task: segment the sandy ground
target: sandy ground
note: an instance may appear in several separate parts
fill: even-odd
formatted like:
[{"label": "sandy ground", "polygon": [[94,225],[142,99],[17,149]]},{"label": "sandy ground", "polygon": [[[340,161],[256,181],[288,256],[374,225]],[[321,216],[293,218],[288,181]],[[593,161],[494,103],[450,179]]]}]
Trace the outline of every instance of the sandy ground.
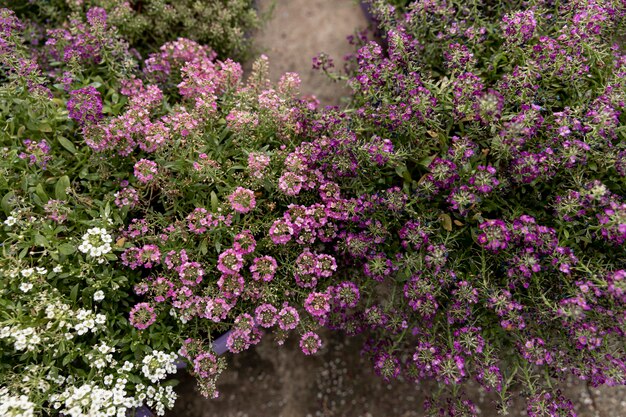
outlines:
[{"label": "sandy ground", "polygon": [[[328,333],[324,335],[325,347],[317,356],[307,357],[300,352],[295,340],[290,340],[284,347],[276,347],[269,335],[256,349],[229,358],[230,367],[222,376],[219,386],[221,394],[217,400],[206,400],[195,392],[195,383],[192,378],[182,375],[182,384],[178,387],[182,395],[173,411],[167,417],[390,417],[424,417],[422,402],[424,398],[435,386],[431,384],[416,385],[399,381],[386,383],[373,373],[371,365],[362,359],[359,353],[362,340],[358,338],[346,338]],[[626,417],[625,389],[592,390],[581,384],[570,383],[563,393],[574,401],[578,417]],[[494,397],[485,395],[478,390],[476,384],[467,384],[462,390],[476,403],[483,417],[496,417],[493,403]],[[527,415],[519,398],[513,396],[510,417],[521,417]]]},{"label": "sandy ground", "polygon": [[268,12],[274,5],[271,17],[264,27],[254,35],[254,48],[257,55],[262,53],[269,56],[271,79],[277,81],[284,72],[298,72],[302,80],[302,94],[315,94],[323,105],[340,104],[340,97],[348,95],[349,90],[339,84],[330,80],[320,71],[312,70],[312,58],[322,52],[330,55],[338,68],[342,67],[343,57],[353,51],[346,40],[347,36],[353,34],[356,29],[363,29],[367,27],[367,22],[356,0],[259,0],[261,13]]},{"label": "sandy ground", "polygon": [[[421,399],[432,389],[430,385],[418,386],[404,382],[385,383],[373,373],[371,365],[362,360],[359,353],[361,344],[359,339],[346,339],[336,335],[326,334],[326,348],[318,355],[308,358],[301,353],[295,341],[291,340],[282,348],[276,347],[269,336],[255,349],[235,356],[229,355],[229,368],[223,375],[219,384],[221,395],[218,400],[206,400],[197,393],[193,379],[182,374],[179,389],[181,396],[176,407],[166,417],[424,417]],[[348,94],[347,90],[311,68],[311,58],[321,52],[326,52],[333,57],[337,66],[342,66],[342,57],[352,51],[345,38],[358,28],[363,29],[367,24],[358,4],[351,0],[260,0],[261,11],[267,11],[271,4],[276,3],[273,16],[262,30],[253,35],[256,52],[266,54],[270,59],[272,80],[277,80],[283,72],[297,72],[301,75],[303,93],[316,95],[324,105],[341,103],[340,98]],[[626,389],[590,389],[582,383],[569,385],[565,393],[575,402],[579,417],[626,417]],[[485,397],[471,384],[463,388],[476,403],[485,417],[497,416],[490,397]],[[526,416],[525,412],[519,401],[514,401],[509,416],[514,417]]]}]

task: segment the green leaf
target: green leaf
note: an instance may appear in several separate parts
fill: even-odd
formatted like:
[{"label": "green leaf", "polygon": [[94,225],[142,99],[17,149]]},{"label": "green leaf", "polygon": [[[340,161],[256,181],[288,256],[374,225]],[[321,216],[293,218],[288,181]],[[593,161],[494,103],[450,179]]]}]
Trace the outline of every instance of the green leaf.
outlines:
[{"label": "green leaf", "polygon": [[202,255],[206,255],[208,252],[208,244],[206,239],[202,241],[199,248],[200,252]]},{"label": "green leaf", "polygon": [[61,146],[74,155],[77,153],[77,150],[73,143],[68,139],[60,135],[57,139]]},{"label": "green leaf", "polygon": [[443,228],[447,231],[451,231],[453,230],[452,225],[452,221],[451,217],[447,214],[442,214],[439,216],[442,221],[443,225]]},{"label": "green leaf", "polygon": [[48,240],[42,235],[38,233],[36,234],[35,235],[35,243],[39,246],[46,247],[48,244]]},{"label": "green leaf", "polygon": [[213,212],[217,212],[218,207],[219,203],[216,193],[213,191],[211,191],[211,207]]},{"label": "green leaf", "polygon": [[72,301],[76,302],[78,293],[79,287],[80,284],[76,284],[72,289],[70,295],[70,297]]},{"label": "green leaf", "polygon": [[76,248],[72,245],[68,243],[64,243],[58,246],[58,248],[59,252],[62,254],[67,256],[72,254],[75,252]]},{"label": "green leaf", "polygon": [[47,203],[47,202],[49,199],[41,183],[40,183],[36,185],[35,191],[36,195],[41,199],[43,203]]},{"label": "green leaf", "polygon": [[14,196],[14,191],[10,191],[6,194],[5,194],[0,203],[1,206],[4,212],[8,215],[9,215],[12,210],[12,206],[10,202],[10,201]]},{"label": "green leaf", "polygon": [[64,200],[67,198],[66,189],[70,187],[70,182],[69,178],[66,174],[65,176],[60,177],[55,186],[55,195],[58,200]]}]

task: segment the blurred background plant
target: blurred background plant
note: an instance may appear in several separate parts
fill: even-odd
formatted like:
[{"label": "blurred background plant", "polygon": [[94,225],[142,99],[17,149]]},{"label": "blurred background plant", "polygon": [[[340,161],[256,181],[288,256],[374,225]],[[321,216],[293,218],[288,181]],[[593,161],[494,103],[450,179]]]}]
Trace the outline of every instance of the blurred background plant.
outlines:
[{"label": "blurred background plant", "polygon": [[10,1],[2,0],[0,6],[13,9],[19,18],[34,23],[33,31],[43,32],[49,26],[60,26],[71,18],[77,16],[83,16],[90,7],[102,7],[107,11],[109,24],[117,27],[122,37],[143,55],[153,52],[165,42],[181,37],[191,39],[211,47],[222,58],[242,59],[248,56],[250,44],[250,31],[258,27],[262,20],[255,7],[254,0],[212,0],[208,1],[188,0],[79,0]]}]

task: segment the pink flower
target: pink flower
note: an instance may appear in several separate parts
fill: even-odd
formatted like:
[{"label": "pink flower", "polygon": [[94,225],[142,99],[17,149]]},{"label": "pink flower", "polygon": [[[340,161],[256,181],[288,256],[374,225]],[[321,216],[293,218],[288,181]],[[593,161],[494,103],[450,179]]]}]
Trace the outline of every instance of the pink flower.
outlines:
[{"label": "pink flower", "polygon": [[251,231],[249,230],[245,230],[235,236],[233,248],[237,251],[242,254],[249,254],[255,251],[256,245],[256,241]]},{"label": "pink flower", "polygon": [[218,258],[217,269],[221,272],[225,274],[234,274],[240,271],[243,266],[243,258],[242,254],[231,248],[226,250],[220,254]]},{"label": "pink flower", "polygon": [[239,296],[242,294],[245,284],[244,278],[237,273],[233,274],[222,274],[217,283],[224,297],[231,299]]},{"label": "pink flower", "polygon": [[160,264],[160,258],[161,254],[159,248],[155,245],[149,244],[143,246],[138,254],[138,259],[142,265],[146,268],[151,268],[156,265]]},{"label": "pink flower", "polygon": [[121,208],[127,206],[130,208],[133,208],[139,204],[139,199],[137,191],[132,187],[126,187],[115,193],[114,198],[115,196],[115,203],[117,207]]},{"label": "pink flower", "polygon": [[140,159],[134,166],[134,175],[140,182],[145,184],[149,182],[158,174],[157,165],[155,162],[144,159]]},{"label": "pink flower", "polygon": [[232,209],[237,212],[242,213],[247,213],[256,207],[256,202],[255,197],[253,191],[242,187],[237,187],[235,190],[228,198],[231,204]]},{"label": "pink flower", "polygon": [[252,273],[252,278],[257,281],[262,280],[266,282],[270,282],[274,278],[277,267],[277,262],[273,257],[269,256],[264,256],[259,258],[255,258],[251,267],[249,268]]},{"label": "pink flower", "polygon": [[196,356],[193,362],[195,374],[202,378],[208,378],[215,375],[219,372],[220,368],[217,357],[213,354],[209,352],[203,352]]},{"label": "pink flower", "polygon": [[269,165],[270,161],[270,157],[265,154],[261,153],[250,153],[248,156],[248,168],[251,176],[257,178],[261,178],[264,176],[264,172],[265,168]]},{"label": "pink flower", "polygon": [[322,317],[327,315],[330,311],[330,296],[325,293],[315,292],[311,292],[305,301],[304,306],[307,312],[313,316],[318,317]]},{"label": "pink flower", "polygon": [[277,318],[278,324],[281,329],[286,331],[295,329],[299,323],[300,319],[297,310],[293,307],[290,306],[285,303],[284,307],[280,311]]},{"label": "pink flower", "polygon": [[129,319],[132,325],[138,329],[142,330],[148,327],[156,321],[156,314],[153,307],[148,303],[137,303],[130,312]]},{"label": "pink flower", "polygon": [[302,183],[305,182],[306,178],[300,175],[287,171],[279,178],[278,187],[280,191],[289,196],[294,196],[298,195],[302,188]]},{"label": "pink flower", "polygon": [[292,235],[294,232],[293,228],[289,222],[283,219],[279,219],[274,222],[270,228],[269,233],[272,240],[275,244],[284,244],[291,240]]},{"label": "pink flower", "polygon": [[277,313],[277,308],[270,304],[262,304],[256,308],[255,313],[255,317],[256,323],[260,326],[267,328],[274,326],[278,318]]},{"label": "pink flower", "polygon": [[202,282],[204,271],[201,266],[198,262],[184,262],[178,269],[180,279],[183,284],[189,286],[194,286]]},{"label": "pink flower", "polygon": [[302,335],[300,342],[300,347],[302,351],[305,355],[310,355],[315,353],[322,347],[322,343],[320,337],[315,332],[309,331]]},{"label": "pink flower", "polygon": [[232,309],[233,305],[229,303],[226,299],[222,298],[210,298],[206,300],[206,305],[205,310],[201,312],[201,316],[210,320],[214,322],[218,323],[226,319],[230,310]]}]

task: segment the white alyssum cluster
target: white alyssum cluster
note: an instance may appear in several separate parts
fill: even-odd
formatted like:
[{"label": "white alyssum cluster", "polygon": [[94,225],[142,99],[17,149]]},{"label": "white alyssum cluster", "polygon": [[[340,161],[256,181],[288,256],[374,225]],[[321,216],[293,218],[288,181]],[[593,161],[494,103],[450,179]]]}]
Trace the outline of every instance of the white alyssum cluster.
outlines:
[{"label": "white alyssum cluster", "polygon": [[157,415],[162,416],[165,414],[166,409],[170,409],[174,406],[177,396],[172,386],[149,386],[139,394],[138,398],[144,401],[146,405],[156,412]]},{"label": "white alyssum cluster", "polygon": [[104,342],[101,342],[101,344],[94,347],[93,351],[87,354],[86,357],[92,367],[101,370],[105,368],[109,368],[113,366],[117,365],[117,361],[113,359],[113,355],[116,351],[115,347],[110,346]]},{"label": "white alyssum cluster", "polygon": [[[133,363],[127,361],[121,366],[117,365],[118,361],[112,360],[110,365],[105,369],[112,372],[103,376],[101,383],[92,382],[79,382],[70,377],[54,379],[67,384],[60,394],[54,394],[50,396],[50,401],[54,409],[58,410],[60,414],[71,417],[125,417],[128,412],[145,404],[160,416],[164,415],[166,409],[171,409],[177,399],[177,395],[171,386],[153,385],[146,385],[139,383],[132,383],[134,394],[127,391],[129,379],[133,379],[130,374],[134,367]],[[172,361],[178,356],[173,353],[155,351],[144,360],[144,366],[158,368],[162,371],[156,371],[162,380],[168,373],[173,373],[176,369]],[[114,348],[104,342],[92,347],[100,354],[108,355],[115,352]]]},{"label": "white alyssum cluster", "polygon": [[81,385],[71,386],[67,388],[60,394],[51,395],[51,401],[55,409],[59,410],[61,414],[72,417],[125,417],[127,412],[131,409],[141,406],[141,401],[127,393],[126,386],[128,381],[124,378],[118,378],[112,388],[105,388],[92,383],[85,383]]},{"label": "white alyssum cluster", "polygon": [[100,263],[104,262],[102,256],[112,251],[111,245],[112,239],[111,234],[108,234],[107,229],[95,227],[87,230],[87,232],[83,236],[81,245],[78,246],[78,250],[95,258],[99,258]]},{"label": "white alyssum cluster", "polygon": [[[20,270],[19,275],[27,280],[32,277],[36,274],[40,275],[44,275],[48,273],[48,269],[41,267],[36,267],[34,268],[31,267]],[[27,293],[34,287],[33,283],[28,281],[22,281],[19,286],[20,291]],[[12,278],[17,278],[18,274],[14,270],[8,274]]]},{"label": "white alyssum cluster", "polygon": [[143,375],[153,383],[155,383],[165,378],[168,374],[172,374],[176,372],[176,367],[175,363],[177,359],[177,353],[168,353],[160,351],[153,351],[152,354],[145,356],[142,362],[143,365],[141,369]]},{"label": "white alyssum cluster", "polygon": [[35,404],[29,400],[28,396],[22,395],[15,395],[9,392],[7,388],[0,388],[0,416],[7,417],[34,417],[35,413]]},{"label": "white alyssum cluster", "polygon": [[106,316],[103,314],[97,314],[89,310],[83,309],[79,309],[76,313],[74,317],[76,321],[73,328],[79,336],[84,334],[90,331],[95,332],[98,328],[106,323]]},{"label": "white alyssum cluster", "polygon": [[6,326],[0,329],[0,339],[13,339],[14,347],[15,351],[24,351],[22,350],[34,351],[38,349],[42,339],[37,333],[37,329],[33,327],[27,327],[21,328],[17,326]]}]

